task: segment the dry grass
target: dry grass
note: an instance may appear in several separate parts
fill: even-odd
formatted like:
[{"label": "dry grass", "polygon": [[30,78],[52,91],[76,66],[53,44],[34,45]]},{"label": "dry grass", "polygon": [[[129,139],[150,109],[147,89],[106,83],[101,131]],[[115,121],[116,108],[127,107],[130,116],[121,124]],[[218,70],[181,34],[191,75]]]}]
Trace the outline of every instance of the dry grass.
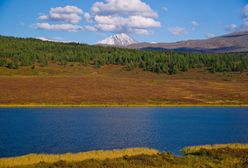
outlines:
[{"label": "dry grass", "polygon": [[192,71],[171,76],[164,74],[158,74],[149,72],[145,72],[139,69],[135,69],[131,71],[126,71],[120,66],[109,65],[98,69],[88,66],[86,67],[77,65],[64,67],[56,65],[50,65],[47,67],[36,67],[35,71],[28,67],[23,67],[17,70],[4,68],[0,68],[0,105],[14,105],[61,105],[72,106],[76,105],[85,106],[116,106],[120,105],[124,106],[128,105],[135,106],[143,105],[148,106],[188,105],[248,105],[248,73],[238,74],[212,74],[202,70],[196,69]]},{"label": "dry grass", "polygon": [[196,146],[192,146],[183,148],[182,151],[185,154],[192,154],[200,151],[201,150],[215,150],[225,148],[233,149],[238,150],[247,149],[248,151],[248,144],[216,144],[214,145],[210,145]]},{"label": "dry grass", "polygon": [[57,162],[61,160],[69,162],[74,162],[86,160],[91,159],[103,160],[107,159],[111,159],[120,158],[126,156],[133,156],[145,154],[146,155],[154,155],[160,152],[158,151],[153,149],[143,148],[132,148],[128,149],[117,150],[105,151],[95,151],[78,153],[74,154],[70,153],[58,155],[38,154],[31,154],[18,157],[6,158],[0,158],[0,168],[29,165],[36,164],[41,162],[52,163]]},{"label": "dry grass", "polygon": [[210,145],[194,147],[187,147],[192,151],[198,153],[189,153],[183,156],[176,156],[171,153],[161,153],[153,149],[139,148],[121,150],[105,151],[97,151],[74,154],[54,155],[29,155],[13,158],[6,158],[0,159],[0,167],[3,168],[11,167],[16,168],[67,168],[71,167],[76,168],[120,168],[118,167],[127,168],[153,168],[157,167],[162,168],[205,168],[244,168],[248,167],[248,145],[240,144],[228,144],[224,145]]}]

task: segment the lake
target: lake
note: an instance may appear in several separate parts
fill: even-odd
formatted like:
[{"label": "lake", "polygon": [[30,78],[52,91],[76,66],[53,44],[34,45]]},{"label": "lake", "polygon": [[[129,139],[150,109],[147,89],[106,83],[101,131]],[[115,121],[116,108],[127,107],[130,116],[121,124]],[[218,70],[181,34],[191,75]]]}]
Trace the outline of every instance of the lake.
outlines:
[{"label": "lake", "polygon": [[179,150],[185,146],[209,144],[236,143],[248,143],[248,108],[230,107],[172,107],[170,108],[0,108],[0,157],[16,156],[31,153],[57,153],[76,152],[105,149],[115,149],[131,147],[148,147],[158,149],[162,151],[171,151],[179,155]]}]

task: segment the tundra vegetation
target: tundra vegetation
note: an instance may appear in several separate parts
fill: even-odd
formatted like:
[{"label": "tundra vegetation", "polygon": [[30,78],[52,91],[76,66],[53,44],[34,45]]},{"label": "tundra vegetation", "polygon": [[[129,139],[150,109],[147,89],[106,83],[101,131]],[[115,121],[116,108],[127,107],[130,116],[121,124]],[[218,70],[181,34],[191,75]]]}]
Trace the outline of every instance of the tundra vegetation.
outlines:
[{"label": "tundra vegetation", "polygon": [[247,88],[248,82],[248,53],[213,54],[199,53],[190,53],[155,51],[145,51],[111,47],[95,46],[73,43],[63,43],[43,41],[35,39],[26,39],[0,36],[0,106],[35,105],[91,105],[95,106],[124,105],[167,105],[248,105],[248,92]]},{"label": "tundra vegetation", "polygon": [[75,43],[62,43],[43,41],[35,39],[25,39],[0,36],[0,66],[12,69],[17,69],[21,66],[31,66],[32,69],[35,69],[36,64],[45,68],[51,62],[64,66],[68,64],[77,62],[83,65],[93,65],[98,68],[104,65],[124,65],[127,71],[138,67],[144,70],[159,73],[176,74],[179,72],[184,72],[194,68],[204,68],[213,73],[218,72],[245,72],[248,68],[248,53],[242,53],[218,54],[196,53],[185,53],[169,51],[168,52],[160,51],[145,51],[112,47],[93,46]]},{"label": "tundra vegetation", "polygon": [[228,144],[224,145],[215,145],[191,147],[187,147],[183,149],[184,155],[180,156],[177,156],[169,152],[158,152],[157,150],[141,148],[107,151],[99,151],[82,153],[76,154],[54,155],[29,155],[13,158],[4,158],[0,159],[0,168],[7,168],[5,167],[14,168],[101,168],[120,168],[118,167],[127,168],[199,168],[244,168],[248,168],[248,145],[240,144]]}]

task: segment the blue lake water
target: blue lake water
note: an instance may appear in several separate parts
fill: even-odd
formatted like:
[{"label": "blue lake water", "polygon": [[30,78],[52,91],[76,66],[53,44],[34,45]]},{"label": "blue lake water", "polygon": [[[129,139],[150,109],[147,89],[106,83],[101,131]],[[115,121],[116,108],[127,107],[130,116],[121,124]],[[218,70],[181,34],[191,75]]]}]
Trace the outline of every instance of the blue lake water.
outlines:
[{"label": "blue lake water", "polygon": [[184,107],[180,108],[0,108],[0,157],[16,156],[31,153],[58,153],[75,152],[105,149],[115,149],[131,147],[148,147],[158,149],[162,151],[171,151],[178,154],[180,149],[185,146],[194,145],[228,143],[248,143],[248,108],[204,107]]}]

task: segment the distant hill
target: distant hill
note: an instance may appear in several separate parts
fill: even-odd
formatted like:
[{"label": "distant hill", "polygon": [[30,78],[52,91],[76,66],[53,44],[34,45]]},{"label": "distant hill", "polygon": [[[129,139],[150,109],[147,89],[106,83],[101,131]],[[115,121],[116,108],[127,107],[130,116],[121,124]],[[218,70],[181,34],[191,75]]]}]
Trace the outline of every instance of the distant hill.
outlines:
[{"label": "distant hill", "polygon": [[140,49],[147,50],[145,49],[154,50],[173,50],[177,51],[196,52],[217,53],[238,52],[247,52],[248,50],[248,31],[244,31],[242,32],[238,32],[232,33],[225,35],[208,39],[204,40],[194,40],[184,41],[172,43],[142,43],[132,44],[128,46],[129,48]]},{"label": "distant hill", "polygon": [[[44,41],[36,39],[28,39],[9,37],[0,36],[0,67],[5,67],[11,69],[17,69],[21,67],[29,66],[34,69],[38,65],[42,67],[48,66],[49,63],[56,63],[63,66],[76,62],[82,65],[92,65],[98,68],[105,65],[120,65],[125,66],[125,69],[130,70],[136,68],[140,68],[144,70],[159,73],[167,73],[171,75],[187,71],[194,68],[203,68],[213,73],[218,72],[239,72],[241,73],[248,70],[248,53],[229,53],[207,54],[203,53],[199,54],[193,53],[173,52],[151,51],[131,49],[127,49],[126,47],[116,47],[110,46],[106,47],[93,45],[93,46],[76,43],[61,43],[48,41]],[[226,39],[232,38],[232,35],[220,37]],[[239,38],[236,34],[234,39]],[[225,40],[219,40],[222,42]]]}]

